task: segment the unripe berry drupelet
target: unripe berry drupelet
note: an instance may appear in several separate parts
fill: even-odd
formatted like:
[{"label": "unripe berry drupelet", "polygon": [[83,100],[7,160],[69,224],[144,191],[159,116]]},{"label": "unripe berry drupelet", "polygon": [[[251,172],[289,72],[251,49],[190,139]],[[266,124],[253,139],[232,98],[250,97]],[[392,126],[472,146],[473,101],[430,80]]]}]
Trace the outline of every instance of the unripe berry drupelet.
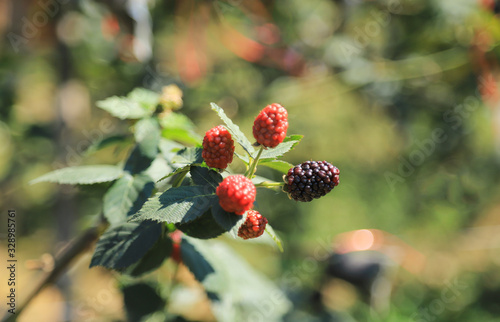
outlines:
[{"label": "unripe berry drupelet", "polygon": [[224,169],[232,162],[235,148],[231,135],[225,127],[221,126],[218,126],[213,128],[206,132],[203,142],[203,147],[202,156],[208,166],[213,168]]},{"label": "unripe berry drupelet", "polygon": [[287,119],[288,115],[287,110],[279,104],[275,103],[265,107],[255,119],[253,127],[253,134],[258,144],[271,148],[275,147],[285,139],[288,127],[288,123]]},{"label": "unripe berry drupelet", "polygon": [[219,204],[225,211],[234,213],[238,215],[243,215],[248,210],[252,208],[256,194],[256,189],[251,180],[242,175],[232,175],[225,178],[219,185],[216,190],[216,193],[219,198]]},{"label": "unripe berry drupelet", "polygon": [[247,211],[247,217],[244,223],[240,227],[238,231],[238,236],[244,239],[249,239],[258,237],[262,235],[268,222],[268,220],[264,217],[257,211],[253,210]]}]

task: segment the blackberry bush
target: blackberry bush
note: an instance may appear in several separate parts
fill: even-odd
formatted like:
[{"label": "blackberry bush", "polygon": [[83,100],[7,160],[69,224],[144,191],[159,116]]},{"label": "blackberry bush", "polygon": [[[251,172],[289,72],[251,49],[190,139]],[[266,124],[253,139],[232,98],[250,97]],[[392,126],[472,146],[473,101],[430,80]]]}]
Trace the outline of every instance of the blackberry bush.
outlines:
[{"label": "blackberry bush", "polygon": [[[225,124],[207,130],[203,139],[195,133],[193,124],[176,110],[182,105],[182,95],[177,88],[168,87],[162,95],[143,89],[136,89],[125,97],[114,97],[96,103],[99,107],[120,119],[129,119],[133,142],[126,136],[105,138],[90,149],[97,151],[113,142],[129,146],[127,158],[116,165],[88,165],[59,169],[35,179],[31,183],[52,182],[64,184],[91,184],[109,183],[109,188],[103,196],[102,213],[97,217],[99,223],[91,232],[103,232],[96,245],[89,267],[103,266],[134,278],[156,270],[169,258],[172,265],[186,265],[209,293],[229,304],[236,297],[230,292],[242,281],[231,274],[225,274],[220,265],[237,266],[243,276],[253,276],[250,266],[239,263],[239,258],[221,242],[210,240],[226,233],[235,238],[246,239],[260,238],[266,232],[276,243],[279,249],[283,251],[280,241],[266,218],[253,208],[258,188],[283,189],[293,200],[308,201],[323,196],[339,183],[339,170],[326,161],[308,161],[296,166],[278,159],[297,145],[303,137],[299,135],[286,136],[288,124],[286,108],[276,103],[266,106],[255,119],[252,130],[257,145],[253,144],[216,104],[210,104]],[[254,175],[260,165],[277,170],[285,175],[285,184]],[[259,298],[280,292],[277,288],[269,289],[269,283],[260,277],[252,277],[254,288],[266,290]],[[244,173],[233,173],[229,167],[236,155],[246,168]],[[218,273],[216,286],[204,282],[204,276]],[[235,141],[242,149],[243,153],[235,153]]]}]

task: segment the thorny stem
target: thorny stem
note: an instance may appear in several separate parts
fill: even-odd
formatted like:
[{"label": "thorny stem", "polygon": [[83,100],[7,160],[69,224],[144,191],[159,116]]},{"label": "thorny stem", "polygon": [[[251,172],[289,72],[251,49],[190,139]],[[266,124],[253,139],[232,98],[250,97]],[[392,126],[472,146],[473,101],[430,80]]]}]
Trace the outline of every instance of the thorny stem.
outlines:
[{"label": "thorny stem", "polygon": [[255,173],[257,165],[259,161],[261,155],[265,147],[261,146],[258,152],[256,157],[252,161],[249,167],[249,168],[245,174],[246,177],[250,179],[252,179],[252,178]]}]

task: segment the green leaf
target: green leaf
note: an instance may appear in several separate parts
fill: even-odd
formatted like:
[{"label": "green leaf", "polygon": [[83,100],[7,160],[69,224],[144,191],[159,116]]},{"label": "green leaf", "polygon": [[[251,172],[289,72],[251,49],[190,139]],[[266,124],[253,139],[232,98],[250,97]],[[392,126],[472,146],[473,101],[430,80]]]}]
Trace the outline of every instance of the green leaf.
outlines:
[{"label": "green leaf", "polygon": [[162,130],[162,137],[175,141],[181,142],[188,145],[200,145],[202,141],[203,138],[196,133],[191,130],[182,129],[176,128],[166,128]]},{"label": "green leaf", "polygon": [[159,126],[157,120],[150,118],[146,118],[139,121],[135,124],[135,139],[138,144],[141,154],[151,159],[154,159],[158,153],[158,147],[161,135]]},{"label": "green leaf", "polygon": [[217,198],[214,192],[207,186],[180,186],[182,187],[171,188],[166,191],[151,198],[145,203],[141,209],[131,220],[136,221],[151,220],[172,223],[187,223],[199,217],[210,208],[212,200]]},{"label": "green leaf", "polygon": [[232,213],[226,211],[220,206],[218,197],[212,200],[212,208],[211,208],[213,216],[218,225],[228,231],[232,237],[237,238],[237,230],[245,220],[245,216],[239,215]]},{"label": "green leaf", "polygon": [[159,239],[151,249],[147,252],[145,256],[140,259],[140,261],[127,268],[123,273],[128,274],[132,276],[137,277],[150,272],[156,269],[162,265],[165,260],[169,257],[172,251],[172,241],[169,237],[164,237]]},{"label": "green leaf", "polygon": [[181,256],[183,262],[193,274],[198,281],[202,282],[206,280],[208,276],[215,273],[215,271],[210,263],[206,260],[204,256],[198,252],[191,242],[189,242],[186,236],[183,236],[181,243]]},{"label": "green leaf", "polygon": [[191,165],[186,165],[186,166],[179,168],[178,168],[174,171],[164,176],[157,181],[158,182],[159,182],[168,178],[172,177],[172,176],[189,172]]},{"label": "green leaf", "polygon": [[188,117],[183,114],[178,113],[174,112],[172,112],[160,119],[160,124],[163,128],[168,129],[178,129],[191,130],[195,128],[195,127],[193,123]]},{"label": "green leaf", "polygon": [[294,165],[288,162],[280,160],[272,160],[274,161],[263,162],[259,162],[259,165],[265,166],[278,171],[284,174],[287,174],[289,169],[294,167]]},{"label": "green leaf", "polygon": [[215,193],[217,187],[223,179],[221,175],[218,172],[208,168],[195,166],[191,166],[190,171],[191,177],[195,185],[200,185],[204,186],[207,185],[211,187]]},{"label": "green leaf", "polygon": [[274,148],[269,148],[263,151],[263,152],[260,158],[262,160],[270,159],[272,160],[283,155],[293,149],[300,141],[303,137],[303,135],[291,135],[293,136],[286,137],[283,142]]},{"label": "green leaf", "polygon": [[154,156],[153,158],[144,154],[143,150],[138,143],[132,150],[132,151],[127,159],[125,164],[124,169],[131,174],[136,174],[140,173],[149,168],[154,160]]},{"label": "green leaf", "polygon": [[35,184],[41,182],[51,182],[63,184],[92,184],[113,181],[123,175],[124,171],[120,167],[109,165],[94,165],[90,166],[78,166],[59,169],[48,173],[29,182],[31,184]]},{"label": "green leaf", "polygon": [[[184,263],[193,273],[196,279],[202,283],[210,299],[213,311],[218,321],[245,321],[251,316],[256,316],[254,312],[259,312],[262,321],[283,321],[282,317],[292,306],[286,295],[271,281],[263,275],[256,271],[228,246],[216,240],[201,241],[184,235],[181,246],[184,245],[184,249],[189,249],[190,260],[184,262],[184,252],[182,253]],[[272,309],[263,311],[262,307],[267,307],[272,302]]]},{"label": "green leaf", "polygon": [[271,225],[267,224],[265,228],[266,233],[271,237],[278,247],[278,248],[282,253],[284,252],[281,240],[279,239]]},{"label": "green leaf", "polygon": [[250,161],[250,160],[247,154],[241,155],[239,153],[235,152],[235,155],[247,165],[249,165]]},{"label": "green leaf", "polygon": [[159,103],[160,98],[160,94],[153,91],[142,88],[136,88],[126,96],[128,99],[140,105],[144,110],[148,111],[148,115],[150,115],[155,111],[156,107]]},{"label": "green leaf", "polygon": [[143,173],[149,176],[154,182],[158,182],[163,178],[165,174],[171,173],[173,170],[168,164],[166,160],[164,159],[162,155],[159,154],[151,164],[149,168],[145,171]]},{"label": "green leaf", "polygon": [[125,286],[122,291],[124,296],[124,305],[127,315],[127,321],[140,321],[147,316],[157,311],[163,310],[166,302],[158,293],[155,288],[148,284],[141,282],[136,284]]},{"label": "green leaf", "polygon": [[191,222],[184,224],[176,224],[176,227],[187,235],[195,238],[204,239],[209,239],[217,237],[227,231],[219,226],[212,215],[212,211],[208,210],[201,216]]},{"label": "green leaf", "polygon": [[256,176],[253,177],[251,181],[256,185],[264,182],[269,183],[277,183],[277,182],[268,178],[256,175]]},{"label": "green leaf", "polygon": [[115,96],[96,102],[97,107],[105,110],[112,115],[121,119],[137,119],[152,115],[159,101],[160,96],[156,93],[142,88],[136,88],[125,97],[121,97]]},{"label": "green leaf", "polygon": [[130,135],[113,135],[100,140],[98,140],[94,142],[89,146],[85,152],[87,154],[95,153],[96,152],[100,150],[114,145],[118,145],[126,143],[129,143],[130,139]]},{"label": "green leaf", "polygon": [[157,241],[161,234],[162,228],[161,224],[148,221],[138,223],[123,223],[117,226],[112,226],[102,235],[97,243],[96,248],[89,267],[102,266],[113,269],[119,269],[128,267],[142,258]]},{"label": "green leaf", "polygon": [[177,152],[175,156],[172,158],[172,162],[180,167],[184,166],[185,165],[196,164],[200,164],[203,162],[202,153],[202,148],[197,148],[191,147],[189,148],[185,148]]},{"label": "green leaf", "polygon": [[236,124],[234,124],[230,118],[228,118],[224,111],[216,103],[211,103],[211,107],[219,116],[226,125],[228,130],[231,134],[234,140],[238,142],[248,154],[253,155],[255,150],[251,143],[246,137]]},{"label": "green leaf", "polygon": [[150,115],[149,111],[142,107],[142,105],[136,102],[123,97],[113,96],[103,100],[96,102],[96,106],[108,112],[112,115],[120,119],[138,119]]},{"label": "green leaf", "polygon": [[144,203],[151,195],[154,188],[154,184],[149,176],[141,174],[136,176],[126,175],[115,182],[106,193],[103,200],[103,211],[106,218],[111,225],[126,221],[127,216],[134,214],[141,208]]},{"label": "green leaf", "polygon": [[171,160],[178,152],[184,148],[185,148],[184,145],[183,145],[179,143],[168,139],[162,138],[160,138],[159,149],[161,153],[164,157],[167,160]]}]

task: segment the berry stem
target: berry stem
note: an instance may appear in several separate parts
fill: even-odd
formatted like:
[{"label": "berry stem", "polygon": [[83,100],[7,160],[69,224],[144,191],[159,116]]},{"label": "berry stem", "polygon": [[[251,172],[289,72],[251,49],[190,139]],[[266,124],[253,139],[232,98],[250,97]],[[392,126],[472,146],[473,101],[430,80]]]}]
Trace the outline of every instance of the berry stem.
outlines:
[{"label": "berry stem", "polygon": [[278,247],[281,253],[285,252],[284,251],[281,241],[276,235],[272,229],[269,225],[266,225],[265,230],[266,233],[271,237]]},{"label": "berry stem", "polygon": [[172,188],[174,188],[179,187],[182,183],[187,174],[188,171],[184,171],[186,172],[182,172],[174,176],[174,177],[172,181]]},{"label": "berry stem", "polygon": [[255,187],[263,187],[268,188],[281,187],[285,184],[284,183],[276,182],[271,182],[265,181],[257,184],[255,184]]},{"label": "berry stem", "polygon": [[252,178],[256,171],[256,168],[259,161],[259,159],[264,149],[264,146],[261,146],[258,152],[256,157],[252,161],[249,168],[246,173],[245,176],[250,179]]}]

